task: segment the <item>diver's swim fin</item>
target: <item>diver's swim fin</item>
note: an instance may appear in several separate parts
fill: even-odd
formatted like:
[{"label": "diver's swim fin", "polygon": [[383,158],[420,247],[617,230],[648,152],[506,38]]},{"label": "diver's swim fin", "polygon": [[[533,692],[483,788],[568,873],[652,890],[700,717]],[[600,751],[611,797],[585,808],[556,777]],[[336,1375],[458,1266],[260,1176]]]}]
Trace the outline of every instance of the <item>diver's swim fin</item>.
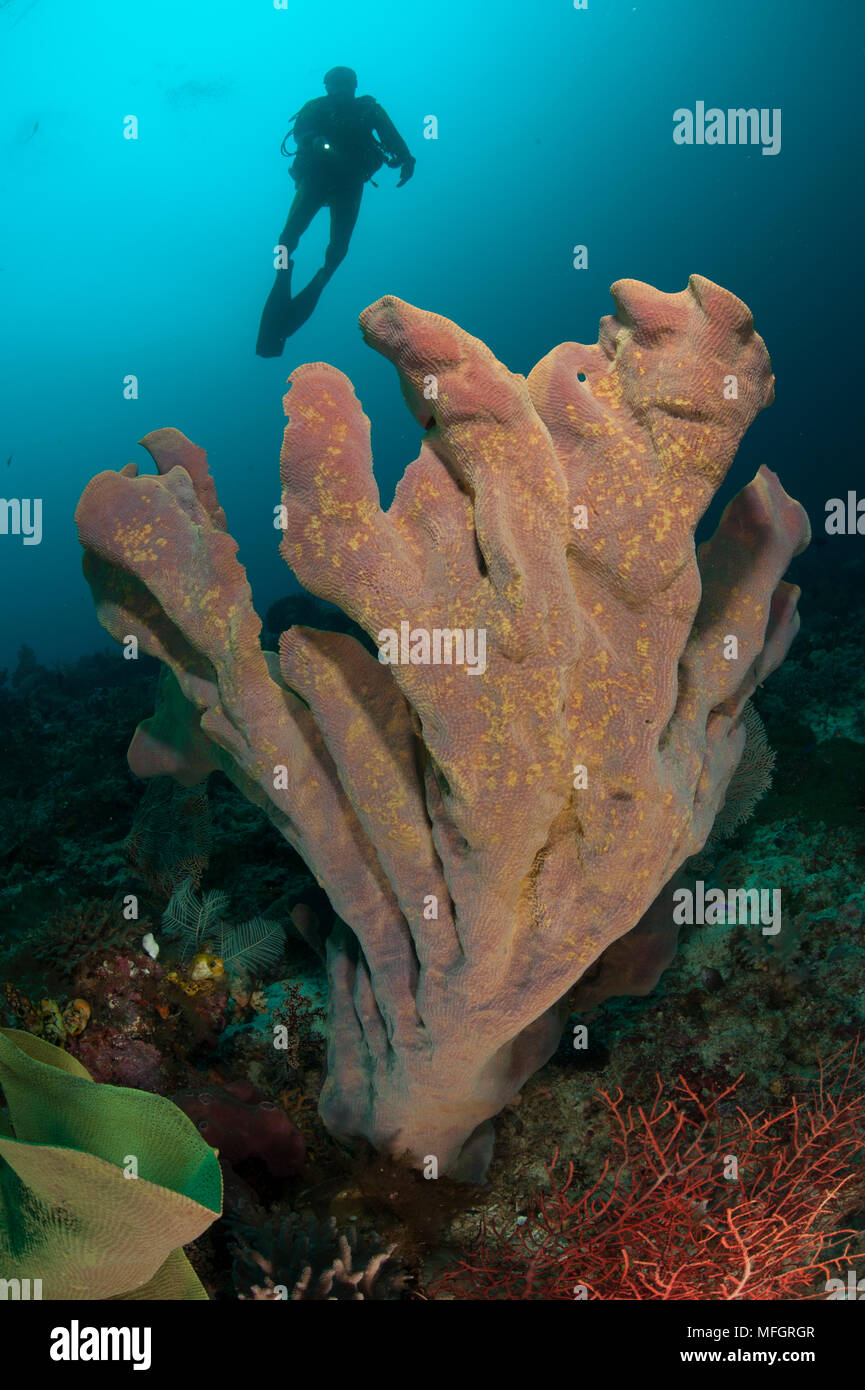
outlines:
[{"label": "diver's swim fin", "polygon": [[326,269],[320,269],[301,292],[292,299],[281,321],[280,330],[286,338],[292,336],[311,316],[317,304],[322,291],[330,277]]},{"label": "diver's swim fin", "polygon": [[277,278],[264,307],[261,318],[256,349],[256,354],[262,357],[276,357],[281,356],[287,334],[284,328],[284,322],[291,306],[291,279],[294,263],[290,259],[287,268],[278,272]]}]

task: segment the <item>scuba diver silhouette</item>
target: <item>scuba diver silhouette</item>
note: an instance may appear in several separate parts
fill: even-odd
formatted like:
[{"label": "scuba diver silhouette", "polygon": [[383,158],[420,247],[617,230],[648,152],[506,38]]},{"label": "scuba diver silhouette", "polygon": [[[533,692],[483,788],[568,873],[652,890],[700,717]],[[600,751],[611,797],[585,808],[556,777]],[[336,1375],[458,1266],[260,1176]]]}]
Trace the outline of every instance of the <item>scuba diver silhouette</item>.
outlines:
[{"label": "scuba diver silhouette", "polygon": [[[357,76],[349,67],[334,67],[323,77],[327,96],[308,101],[294,117],[294,124],[282,142],[282,154],[292,133],[297,147],[290,173],[298,187],[278,242],[288,257],[286,268],[279,270],[262,314],[256,351],[262,357],[281,356],[285,341],[310,317],[326,284],[346,254],[361,204],[364,183],[384,164],[400,170],[399,188],[413,176],[415,161],[384,109],[372,96],[356,97]],[[324,264],[296,297],[291,297],[292,254],[317,212],[325,206],[330,209],[330,237]]]}]

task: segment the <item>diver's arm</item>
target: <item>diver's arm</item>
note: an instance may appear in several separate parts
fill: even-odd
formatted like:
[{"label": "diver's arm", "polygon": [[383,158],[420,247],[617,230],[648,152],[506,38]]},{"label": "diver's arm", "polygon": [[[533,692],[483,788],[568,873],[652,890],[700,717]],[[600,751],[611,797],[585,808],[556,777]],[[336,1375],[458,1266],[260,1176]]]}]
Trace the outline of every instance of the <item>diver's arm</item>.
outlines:
[{"label": "diver's arm", "polygon": [[399,161],[401,176],[397,186],[402,186],[413,174],[415,162],[406,144],[382,106],[376,102],[374,114],[374,129],[385,149]]}]

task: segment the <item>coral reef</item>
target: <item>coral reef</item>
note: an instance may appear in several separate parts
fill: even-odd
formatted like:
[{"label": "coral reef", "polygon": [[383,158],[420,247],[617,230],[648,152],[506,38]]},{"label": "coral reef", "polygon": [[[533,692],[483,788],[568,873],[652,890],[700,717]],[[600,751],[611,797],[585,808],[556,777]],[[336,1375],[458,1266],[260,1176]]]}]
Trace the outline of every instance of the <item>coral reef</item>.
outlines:
[{"label": "coral reef", "polygon": [[[73,910],[80,900],[102,898],[120,889],[128,880],[120,844],[139,796],[124,761],[123,722],[143,717],[152,705],[157,665],[143,656],[138,663],[119,661],[103,652],[52,670],[38,664],[32,654],[23,662],[30,674],[4,683],[0,673],[0,715],[4,731],[3,761],[0,770],[0,913],[4,922],[20,930],[34,926],[49,911]],[[57,896],[60,885],[72,886],[69,897]]]},{"label": "coral reef", "polygon": [[[807,518],[765,467],[726,509],[714,538],[694,554],[693,529],[729,467],[744,429],[773,395],[769,360],[746,306],[718,286],[696,276],[673,296],[629,280],[612,287],[618,316],[603,320],[597,346],[559,346],[523,381],[453,323],[386,297],[360,316],[365,338],[396,364],[405,396],[428,435],[384,515],[371,474],[368,424],[344,376],[319,363],[292,374],[282,463],[285,557],[307,588],[336,603],[376,641],[405,628],[414,644],[405,664],[382,665],[348,635],[290,628],[276,657],[259,649],[259,626],[203,453],[176,431],[160,430],[144,439],[160,475],[138,477],[136,465],[95,477],[76,512],[87,574],[103,625],[165,662],[158,712],[138,729],[129,753],[132,770],[195,785],[220,768],[266,811],[326,887],[340,922],[328,937],[331,1051],[321,1110],[332,1132],[475,1177],[490,1158],[490,1120],[556,1048],[566,992],[608,945],[634,927],[684,860],[704,844],[742,754],[744,701],[782,660],[796,631],[796,589],[780,578],[808,538]],[[431,633],[484,635],[484,666],[470,673],[430,659]]]},{"label": "coral reef", "polygon": [[166,969],[145,952],[106,950],[91,952],[68,974],[70,998],[33,1000],[7,981],[0,997],[7,1013],[29,1032],[68,1049],[100,1083],[132,1086],[164,1093],[186,1078],[190,1061],[215,1049],[233,1008],[227,979],[220,973],[197,979],[182,969]]},{"label": "coral reef", "polygon": [[537,1196],[529,1213],[505,1229],[482,1230],[471,1252],[432,1282],[429,1294],[472,1299],[756,1300],[825,1297],[826,1280],[852,1264],[856,1232],[842,1224],[865,1198],[862,1158],[865,1102],[856,1048],[847,1048],[820,1071],[818,1081],[780,1113],[751,1115],[736,1105],[736,1083],[705,1099],[682,1078],[672,1098],[659,1085],[651,1107],[631,1106],[618,1094],[603,1093],[613,1154],[597,1181],[585,1192],[574,1191],[574,1164],[563,1177],[555,1173],[557,1155],[548,1168],[550,1190]]},{"label": "coral reef", "polygon": [[129,921],[124,918],[116,903],[92,898],[50,915],[38,930],[31,933],[28,939],[27,949],[35,960],[47,966],[60,960],[67,971],[74,972],[94,953],[127,949],[151,929],[148,921]]}]

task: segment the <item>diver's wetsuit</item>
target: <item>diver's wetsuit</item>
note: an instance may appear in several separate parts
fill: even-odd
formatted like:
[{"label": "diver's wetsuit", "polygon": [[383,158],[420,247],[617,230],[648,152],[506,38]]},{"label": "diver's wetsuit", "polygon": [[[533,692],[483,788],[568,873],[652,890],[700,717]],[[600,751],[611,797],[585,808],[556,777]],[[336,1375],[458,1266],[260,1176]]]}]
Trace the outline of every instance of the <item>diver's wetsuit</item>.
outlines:
[{"label": "diver's wetsuit", "polygon": [[295,120],[294,137],[298,147],[291,173],[298,187],[279,241],[290,257],[316,214],[326,206],[330,211],[330,236],[323,266],[299,295],[291,297],[292,262],[278,272],[262,316],[257,352],[262,356],[280,356],[286,338],[308,319],[325,284],[345,257],[361,203],[364,183],[380,168],[386,156],[389,163],[412,167],[414,162],[406,144],[382,107],[369,95],[342,102],[327,96],[306,102]]}]

